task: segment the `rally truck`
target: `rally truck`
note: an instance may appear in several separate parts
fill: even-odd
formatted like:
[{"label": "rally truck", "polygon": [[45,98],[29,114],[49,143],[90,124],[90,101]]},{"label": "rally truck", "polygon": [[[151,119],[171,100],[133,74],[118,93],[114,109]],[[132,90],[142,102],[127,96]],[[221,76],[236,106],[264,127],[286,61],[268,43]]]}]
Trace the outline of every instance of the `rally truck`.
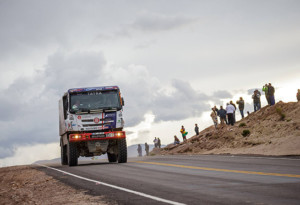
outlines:
[{"label": "rally truck", "polygon": [[123,112],[124,101],[122,97],[118,86],[104,86],[102,87],[74,88],[67,91],[59,101],[59,127],[61,154],[61,165],[78,166],[78,157],[92,157],[107,154],[109,162],[127,163],[127,154],[126,135],[123,129],[124,125]]}]

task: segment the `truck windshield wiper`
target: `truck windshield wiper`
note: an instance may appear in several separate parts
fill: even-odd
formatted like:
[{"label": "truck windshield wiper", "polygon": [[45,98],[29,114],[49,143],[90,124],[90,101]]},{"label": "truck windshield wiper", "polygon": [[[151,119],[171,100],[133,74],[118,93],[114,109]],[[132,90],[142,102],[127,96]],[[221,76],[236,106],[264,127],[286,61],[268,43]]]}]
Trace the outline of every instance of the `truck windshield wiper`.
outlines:
[{"label": "truck windshield wiper", "polygon": [[110,112],[117,111],[117,108],[109,107],[107,107],[102,109],[106,112]]},{"label": "truck windshield wiper", "polygon": [[83,114],[90,113],[90,110],[86,108],[79,108],[79,110],[75,113],[79,114]]}]

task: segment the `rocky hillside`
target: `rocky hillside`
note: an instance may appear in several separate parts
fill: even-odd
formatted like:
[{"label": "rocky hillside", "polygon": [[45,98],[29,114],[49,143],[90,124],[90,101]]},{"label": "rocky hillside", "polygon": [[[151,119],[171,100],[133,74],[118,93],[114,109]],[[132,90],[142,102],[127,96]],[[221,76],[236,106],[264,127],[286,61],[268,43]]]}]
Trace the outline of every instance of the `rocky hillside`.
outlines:
[{"label": "rocky hillside", "polygon": [[177,145],[170,144],[162,149],[155,149],[152,151],[152,155],[157,154],[247,154],[270,155],[300,155],[300,103],[293,102],[287,103],[279,102],[273,106],[267,106],[254,113],[249,114],[248,116],[238,122],[233,126],[226,126],[215,129],[214,126],[209,127],[201,131],[199,135],[191,137],[187,141]]}]

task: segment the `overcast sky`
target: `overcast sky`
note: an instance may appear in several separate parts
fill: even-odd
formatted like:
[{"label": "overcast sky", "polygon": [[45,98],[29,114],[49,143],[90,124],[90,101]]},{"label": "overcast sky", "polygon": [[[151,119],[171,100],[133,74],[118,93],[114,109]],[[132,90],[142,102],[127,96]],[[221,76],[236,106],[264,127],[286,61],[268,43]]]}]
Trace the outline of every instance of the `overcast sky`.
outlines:
[{"label": "overcast sky", "polygon": [[276,100],[295,101],[296,92],[300,85],[300,1],[282,0],[260,1],[223,1],[199,1],[168,0],[160,1],[107,1],[95,0],[83,1],[0,0],[0,114],[0,166],[29,163],[41,159],[48,159],[59,157],[58,112],[58,100],[65,91],[70,88],[88,86],[119,85],[126,102],[124,110],[126,127],[128,131],[128,144],[151,142],[155,136],[160,137],[165,144],[172,142],[174,134],[180,136],[179,130],[181,125],[186,125],[192,137],[194,123],[198,123],[202,129],[213,124],[208,115],[212,105],[223,105],[229,100],[235,100],[242,95],[247,101],[247,110],[253,111],[249,90],[261,88],[264,83],[272,82],[276,89]]}]

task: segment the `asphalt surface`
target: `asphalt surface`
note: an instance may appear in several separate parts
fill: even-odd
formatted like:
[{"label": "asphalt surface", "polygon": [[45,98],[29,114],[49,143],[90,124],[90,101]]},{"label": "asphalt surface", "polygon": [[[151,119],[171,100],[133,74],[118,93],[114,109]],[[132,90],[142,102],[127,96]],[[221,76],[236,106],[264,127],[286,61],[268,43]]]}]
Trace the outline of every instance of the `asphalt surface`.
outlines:
[{"label": "asphalt surface", "polygon": [[[78,178],[49,168],[42,167],[38,168],[59,180],[69,185],[78,189],[87,190],[87,194],[105,196],[108,203],[127,204],[168,204],[159,200],[162,199],[169,200],[171,204],[181,203],[184,204],[261,204],[300,205],[300,159],[285,157],[279,158],[265,157],[243,156],[203,155],[198,156],[178,155],[170,156],[131,158],[128,163],[122,164],[112,163],[110,164],[104,161],[81,161],[77,167],[62,166],[59,164],[46,164],[46,165],[72,174],[127,189],[125,191],[117,188],[107,186],[96,182]],[[127,191],[129,190],[148,195],[143,197],[141,194],[131,193]],[[146,196],[153,196],[153,198]]]}]

